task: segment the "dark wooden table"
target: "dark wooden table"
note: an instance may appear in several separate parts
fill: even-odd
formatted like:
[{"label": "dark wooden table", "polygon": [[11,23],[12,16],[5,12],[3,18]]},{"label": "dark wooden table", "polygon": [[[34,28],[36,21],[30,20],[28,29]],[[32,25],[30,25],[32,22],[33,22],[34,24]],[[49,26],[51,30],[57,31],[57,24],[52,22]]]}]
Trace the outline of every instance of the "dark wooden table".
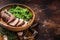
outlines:
[{"label": "dark wooden table", "polygon": [[[38,31],[38,35],[36,36],[36,40],[55,40],[54,37],[55,33],[54,32],[54,28],[50,28],[44,27],[42,26],[41,21],[41,20],[45,21],[44,20],[49,18],[47,17],[45,11],[47,10],[48,11],[47,6],[48,5],[53,1],[50,1],[50,3],[48,2],[43,3],[44,1],[43,2],[39,0],[40,1],[34,0],[35,1],[27,0],[0,0],[0,7],[4,6],[5,5],[13,3],[19,3],[27,5],[32,8],[35,12],[36,16],[35,21],[34,23],[38,23],[37,27],[36,25],[36,30]],[[46,13],[50,13],[50,10],[49,12]],[[47,4],[47,3],[48,3],[49,4]],[[57,36],[57,38],[58,38],[58,37]]]}]

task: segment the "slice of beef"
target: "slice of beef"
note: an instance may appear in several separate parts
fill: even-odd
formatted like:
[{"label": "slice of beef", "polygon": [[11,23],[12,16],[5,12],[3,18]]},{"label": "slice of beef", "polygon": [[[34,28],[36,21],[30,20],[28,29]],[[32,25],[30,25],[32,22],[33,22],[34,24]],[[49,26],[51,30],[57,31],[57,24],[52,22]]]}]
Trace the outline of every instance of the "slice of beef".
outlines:
[{"label": "slice of beef", "polygon": [[6,10],[8,9],[3,10],[9,15],[9,19],[7,23],[8,23],[15,19],[14,15],[8,11]]},{"label": "slice of beef", "polygon": [[6,14],[5,11],[1,11],[1,16],[4,21],[8,21],[9,19],[9,15]]},{"label": "slice of beef", "polygon": [[9,23],[15,20],[15,18],[13,17],[9,17],[9,19],[7,23]]},{"label": "slice of beef", "polygon": [[23,23],[23,19],[19,19],[19,21],[17,25],[17,26],[21,26]]},{"label": "slice of beef", "polygon": [[26,21],[25,20],[23,26],[22,24],[23,27],[27,25],[28,22]]},{"label": "slice of beef", "polygon": [[19,21],[17,17],[15,20],[10,23],[9,24],[9,25],[13,26],[17,26],[16,25],[18,22]]}]

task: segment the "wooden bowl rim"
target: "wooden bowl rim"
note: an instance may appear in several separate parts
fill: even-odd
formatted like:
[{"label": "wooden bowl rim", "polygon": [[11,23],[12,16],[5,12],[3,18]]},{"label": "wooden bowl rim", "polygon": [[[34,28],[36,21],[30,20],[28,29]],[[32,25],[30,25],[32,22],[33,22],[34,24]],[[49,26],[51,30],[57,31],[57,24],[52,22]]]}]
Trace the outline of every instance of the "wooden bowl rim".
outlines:
[{"label": "wooden bowl rim", "polygon": [[23,6],[30,10],[32,12],[33,16],[30,23],[27,24],[29,25],[27,25],[23,27],[23,26],[18,27],[14,27],[7,25],[8,26],[4,26],[9,29],[9,28],[13,29],[14,28],[23,30],[29,28],[32,24],[35,18],[35,15],[33,10],[29,7],[27,5],[14,3],[15,4],[9,4],[4,6],[0,9],[0,13],[4,8],[5,10],[5,6],[6,7],[14,5],[18,5]]}]

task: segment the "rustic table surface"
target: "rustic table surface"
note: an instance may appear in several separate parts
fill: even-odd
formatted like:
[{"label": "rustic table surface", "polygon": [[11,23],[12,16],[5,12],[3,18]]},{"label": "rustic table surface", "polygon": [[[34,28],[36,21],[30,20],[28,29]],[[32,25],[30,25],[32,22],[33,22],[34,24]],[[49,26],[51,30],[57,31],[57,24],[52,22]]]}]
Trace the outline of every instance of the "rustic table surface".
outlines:
[{"label": "rustic table surface", "polygon": [[[52,12],[48,10],[47,7],[51,2],[51,0],[49,4],[49,2],[44,3],[41,1],[33,0],[35,1],[27,0],[0,0],[0,8],[5,5],[13,3],[19,3],[27,5],[32,8],[35,12],[36,16],[34,24],[38,23],[37,27],[36,25],[36,30],[38,31],[38,35],[36,36],[36,40],[54,40],[55,35],[56,36],[54,32],[55,29],[54,28],[50,28],[45,26],[41,26],[43,25],[41,22],[49,18],[45,15],[49,13]],[[60,34],[59,32],[60,32],[60,30],[59,30],[58,34]],[[47,5],[47,3],[48,3],[48,4]],[[49,15],[50,15],[51,14],[49,14]]]}]

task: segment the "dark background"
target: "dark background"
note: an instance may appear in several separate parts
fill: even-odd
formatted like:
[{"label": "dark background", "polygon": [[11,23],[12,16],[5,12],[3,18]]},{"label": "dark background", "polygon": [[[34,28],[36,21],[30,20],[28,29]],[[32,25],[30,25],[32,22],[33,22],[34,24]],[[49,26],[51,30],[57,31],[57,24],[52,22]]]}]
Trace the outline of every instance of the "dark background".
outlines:
[{"label": "dark background", "polygon": [[[45,20],[46,18],[50,18],[52,11],[51,13],[52,8],[51,10],[48,8],[49,6],[50,5],[54,2],[56,2],[57,5],[57,3],[60,4],[59,2],[60,2],[59,0],[0,0],[0,7],[1,7],[8,4],[15,3],[25,4],[32,8],[34,11],[36,15],[35,22],[35,23],[39,23],[38,24],[36,27],[37,31],[39,32],[37,36],[36,35],[36,40],[60,40],[60,35],[59,37],[60,33],[59,35],[55,35],[54,30],[53,28],[42,27],[41,25],[43,24],[40,24],[41,20]],[[45,31],[48,30],[48,32]],[[60,6],[60,5],[59,4],[59,6]],[[60,32],[60,31],[59,30],[59,32]]]}]

